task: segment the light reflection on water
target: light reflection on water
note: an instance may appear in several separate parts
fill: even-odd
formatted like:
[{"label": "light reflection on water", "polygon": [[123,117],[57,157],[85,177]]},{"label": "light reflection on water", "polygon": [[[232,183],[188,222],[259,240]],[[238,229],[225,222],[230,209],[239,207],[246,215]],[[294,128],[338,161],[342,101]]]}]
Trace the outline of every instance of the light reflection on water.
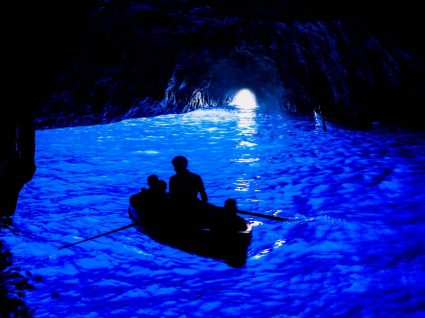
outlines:
[{"label": "light reflection on water", "polygon": [[[27,291],[25,299],[38,317],[323,317],[335,316],[356,317],[420,317],[425,314],[425,266],[424,211],[425,140],[423,133],[377,129],[367,132],[348,131],[333,129],[323,132],[311,121],[290,119],[278,114],[257,114],[244,111],[218,109],[198,111],[187,114],[130,120],[116,124],[37,131],[37,172],[32,182],[26,185],[21,195],[12,230],[2,232],[3,239],[9,244],[14,255],[14,265],[44,277],[43,281],[35,284],[35,290]],[[171,158],[178,154],[188,156],[190,169],[202,175],[211,202],[221,205],[227,197],[237,198],[239,209],[296,219],[285,223],[255,218],[254,236],[246,267],[236,270],[218,261],[190,255],[159,244],[140,234],[133,228],[62,250],[56,248],[130,223],[126,212],[129,196],[145,186],[147,176],[154,172],[167,181],[172,173]]]}]

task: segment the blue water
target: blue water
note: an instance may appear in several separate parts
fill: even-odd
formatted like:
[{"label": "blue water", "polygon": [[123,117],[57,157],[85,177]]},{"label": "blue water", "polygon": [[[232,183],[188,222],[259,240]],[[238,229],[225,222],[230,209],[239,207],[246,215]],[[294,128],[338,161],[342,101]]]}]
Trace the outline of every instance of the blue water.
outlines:
[{"label": "blue water", "polygon": [[[331,128],[326,132],[315,126],[313,120],[288,118],[283,115],[221,109],[196,111],[187,114],[128,120],[115,124],[36,131],[36,156],[37,170],[33,180],[23,188],[12,227],[1,232],[1,237],[12,250],[14,266],[44,278],[34,282],[34,289],[25,291],[25,301],[37,317],[344,317],[425,317],[425,133],[402,130],[391,130],[377,126],[369,133]],[[174,155],[185,155],[189,160],[189,169],[202,175],[211,202],[220,205],[229,197],[237,199],[239,209],[290,218],[292,223],[248,217],[254,224],[253,238],[245,268],[232,268],[220,261],[192,255],[158,244],[132,228],[64,249],[58,247],[129,224],[127,209],[129,196],[146,186],[146,177],[153,172],[166,180],[173,174],[171,160]]]}]

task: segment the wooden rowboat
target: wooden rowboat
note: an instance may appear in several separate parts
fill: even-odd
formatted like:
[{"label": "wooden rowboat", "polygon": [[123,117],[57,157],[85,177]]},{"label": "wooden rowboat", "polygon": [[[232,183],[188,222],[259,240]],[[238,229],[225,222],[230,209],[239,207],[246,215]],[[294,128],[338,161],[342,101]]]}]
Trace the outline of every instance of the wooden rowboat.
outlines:
[{"label": "wooden rowboat", "polygon": [[[241,267],[245,265],[247,256],[247,251],[252,239],[252,224],[237,216],[236,217],[245,222],[242,230],[240,226],[229,226],[234,219],[235,215],[229,216],[227,211],[223,208],[210,204],[203,204],[196,208],[195,215],[203,215],[202,219],[198,218],[196,222],[180,216],[186,214],[172,206],[173,205],[163,201],[158,204],[155,209],[147,209],[141,192],[130,196],[130,204],[128,209],[129,217],[138,224],[137,229],[142,233],[157,241],[162,244],[196,255],[222,260],[231,267]],[[148,215],[154,213],[155,217]]]}]

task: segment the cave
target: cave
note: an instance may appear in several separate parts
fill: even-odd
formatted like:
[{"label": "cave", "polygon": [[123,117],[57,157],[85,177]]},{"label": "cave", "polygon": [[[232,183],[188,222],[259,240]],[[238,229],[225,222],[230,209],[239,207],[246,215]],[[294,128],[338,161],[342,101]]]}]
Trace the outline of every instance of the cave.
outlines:
[{"label": "cave", "polygon": [[[4,91],[0,131],[0,253],[1,316],[30,316],[35,307],[39,315],[103,316],[126,317],[130,315],[149,316],[221,316],[271,317],[415,315],[423,313],[424,291],[418,282],[424,278],[423,203],[423,137],[425,126],[420,109],[425,100],[425,50],[422,45],[422,11],[417,2],[309,0],[234,1],[214,0],[52,0],[27,3],[15,2],[5,5],[5,36],[3,41]],[[150,169],[166,174],[174,149],[190,154],[191,163],[207,177],[211,186],[211,200],[220,200],[230,195],[240,197],[241,213],[252,218],[253,240],[246,268],[230,269],[209,261],[168,250],[125,230],[135,225],[118,226],[128,221],[127,196],[136,189]],[[34,290],[27,307],[24,294]]]},{"label": "cave", "polygon": [[[229,4],[222,1],[176,1],[171,4],[164,1],[67,1],[60,4],[49,2],[30,4],[24,8],[14,5],[9,6],[10,17],[7,55],[9,59],[7,101],[2,118],[2,188],[9,189],[1,201],[3,215],[12,215],[19,190],[34,174],[34,130],[116,122],[124,119],[186,112],[201,108],[228,105],[238,89],[247,88],[254,92],[259,105],[269,110],[310,116],[318,106],[325,115],[344,121],[363,120],[423,128],[423,121],[416,116],[415,107],[424,99],[423,50],[417,42],[418,20],[413,6],[400,8],[384,3],[371,4],[349,2],[343,6],[333,1],[324,1],[320,5],[310,2],[274,1],[267,6],[253,1]],[[396,27],[392,21],[406,21]]]}]

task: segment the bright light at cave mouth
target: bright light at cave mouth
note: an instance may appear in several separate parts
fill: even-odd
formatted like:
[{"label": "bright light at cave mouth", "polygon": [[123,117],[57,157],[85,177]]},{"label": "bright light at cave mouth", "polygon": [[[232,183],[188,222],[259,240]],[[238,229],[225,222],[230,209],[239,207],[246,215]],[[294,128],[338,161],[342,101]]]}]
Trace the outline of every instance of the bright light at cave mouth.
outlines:
[{"label": "bright light at cave mouth", "polygon": [[241,109],[253,109],[257,107],[256,97],[255,96],[250,90],[246,89],[242,89],[236,94],[230,103],[230,105],[232,105],[236,106]]}]

